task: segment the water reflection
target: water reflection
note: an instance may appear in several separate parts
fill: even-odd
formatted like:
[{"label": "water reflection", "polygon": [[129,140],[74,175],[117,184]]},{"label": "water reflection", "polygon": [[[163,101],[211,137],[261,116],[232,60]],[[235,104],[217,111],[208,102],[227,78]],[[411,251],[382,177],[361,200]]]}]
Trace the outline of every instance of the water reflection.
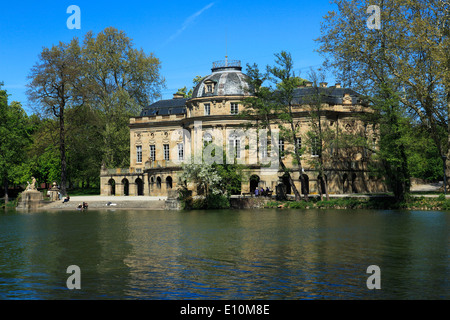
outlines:
[{"label": "water reflection", "polygon": [[[21,213],[0,215],[0,298],[7,299],[204,299],[449,299],[449,252],[448,246],[449,214],[445,212],[423,212],[334,210],[266,210],[250,211],[228,210],[209,212],[202,211],[182,212],[106,210],[83,212],[44,212],[29,214]],[[368,265],[377,265],[381,267],[382,290],[368,290],[366,285]],[[68,290],[66,268],[73,263],[81,268],[81,290]]]}]

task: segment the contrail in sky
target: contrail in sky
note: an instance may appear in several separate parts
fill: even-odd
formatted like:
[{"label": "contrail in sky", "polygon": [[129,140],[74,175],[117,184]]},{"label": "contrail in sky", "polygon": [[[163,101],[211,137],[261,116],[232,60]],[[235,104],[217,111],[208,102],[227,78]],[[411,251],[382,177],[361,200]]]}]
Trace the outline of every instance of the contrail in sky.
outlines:
[{"label": "contrail in sky", "polygon": [[205,11],[214,5],[214,2],[211,3],[207,5],[203,8],[187,18],[183,23],[180,29],[175,33],[167,39],[167,41],[162,45],[164,46],[165,45],[174,39],[178,36],[195,21],[195,19],[199,16]]}]

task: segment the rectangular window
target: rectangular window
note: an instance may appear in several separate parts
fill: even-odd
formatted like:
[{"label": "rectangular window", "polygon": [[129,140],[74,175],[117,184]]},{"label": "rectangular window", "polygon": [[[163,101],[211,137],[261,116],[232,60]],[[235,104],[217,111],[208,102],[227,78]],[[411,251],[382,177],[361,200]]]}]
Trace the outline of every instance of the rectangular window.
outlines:
[{"label": "rectangular window", "polygon": [[178,160],[183,160],[184,158],[184,147],[183,143],[179,143],[178,146]]},{"label": "rectangular window", "polygon": [[260,140],[260,158],[263,159],[267,158],[268,156],[268,144],[267,137],[266,137]]},{"label": "rectangular window", "polygon": [[314,156],[319,156],[319,151],[320,153],[319,147],[320,149],[319,143],[319,139],[317,137],[313,137],[311,141],[311,155]]},{"label": "rectangular window", "polygon": [[210,104],[208,103],[206,104],[204,104],[204,115],[210,115]]},{"label": "rectangular window", "polygon": [[234,152],[234,156],[237,158],[240,158],[240,138],[234,135],[232,135],[231,137],[230,135],[229,143],[230,153],[233,154]]},{"label": "rectangular window", "polygon": [[155,161],[156,160],[156,156],[155,145],[150,145],[150,157],[151,161]]},{"label": "rectangular window", "polygon": [[231,112],[229,112],[233,115],[239,114],[238,113],[238,104],[236,103],[231,103],[230,106],[231,106],[230,109]]},{"label": "rectangular window", "polygon": [[137,162],[138,163],[142,163],[142,146],[136,146]]},{"label": "rectangular window", "polygon": [[302,142],[301,138],[296,138],[296,145],[298,152],[302,147]]},{"label": "rectangular window", "polygon": [[284,156],[284,139],[279,139],[279,151],[281,156]]},{"label": "rectangular window", "polygon": [[164,149],[164,160],[170,160],[169,145],[167,144],[165,144],[163,145]]},{"label": "rectangular window", "polygon": [[299,152],[297,153],[301,156],[302,141],[301,137],[297,137],[299,138],[295,138],[296,152]]},{"label": "rectangular window", "polygon": [[212,85],[207,85],[207,92],[210,93],[212,92]]},{"label": "rectangular window", "polygon": [[241,152],[240,144],[240,140],[239,138],[235,140],[235,147],[236,153],[236,157],[239,158],[241,157],[240,150]]}]

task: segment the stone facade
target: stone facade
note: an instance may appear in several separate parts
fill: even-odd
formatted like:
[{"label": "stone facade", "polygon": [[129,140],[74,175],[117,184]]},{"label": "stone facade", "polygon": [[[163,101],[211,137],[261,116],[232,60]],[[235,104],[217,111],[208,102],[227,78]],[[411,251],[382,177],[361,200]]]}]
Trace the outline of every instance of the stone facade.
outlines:
[{"label": "stone facade", "polygon": [[[227,63],[213,65],[212,74],[203,79],[194,89],[192,98],[187,99],[175,94],[173,99],[159,101],[143,109],[140,116],[130,118],[130,167],[125,169],[101,169],[101,195],[158,196],[165,196],[179,187],[178,177],[181,170],[181,164],[191,158],[196,163],[201,163],[203,148],[211,142],[215,146],[222,145],[226,156],[233,150],[234,154],[239,153],[238,161],[246,165],[240,193],[252,193],[256,186],[274,190],[280,182],[286,185],[287,193],[293,193],[278,166],[271,171],[263,166],[260,150],[252,136],[242,126],[246,120],[237,116],[243,109],[242,100],[250,95],[245,76],[241,71],[240,62]],[[371,176],[369,169],[369,161],[370,151],[365,148],[329,149],[322,151],[327,155],[324,167],[329,193],[333,194],[387,191],[383,181]],[[339,84],[329,87],[322,83],[320,88],[326,98],[321,107],[320,117],[322,126],[338,132],[349,133],[369,139],[375,148],[379,133],[376,127],[362,121],[361,115],[372,111],[362,104],[357,93],[349,89],[341,88]],[[298,136],[305,142],[308,138],[307,132],[311,129],[310,107],[303,99],[312,88],[311,84],[296,89],[293,110],[295,127],[300,129]],[[320,178],[314,162],[314,153],[307,147],[302,157],[303,174],[310,194],[320,193]],[[302,190],[300,184],[299,173],[291,156],[286,156],[282,160],[290,171],[298,190]],[[283,146],[286,151],[294,147],[286,142]],[[271,128],[277,131],[277,124]]]}]

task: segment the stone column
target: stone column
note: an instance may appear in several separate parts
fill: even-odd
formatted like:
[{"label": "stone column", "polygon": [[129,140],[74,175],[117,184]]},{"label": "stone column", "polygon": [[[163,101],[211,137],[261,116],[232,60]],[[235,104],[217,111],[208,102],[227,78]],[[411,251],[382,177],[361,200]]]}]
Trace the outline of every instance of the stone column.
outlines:
[{"label": "stone column", "polygon": [[137,184],[134,182],[129,182],[129,196],[137,196]]},{"label": "stone column", "polygon": [[124,191],[124,185],[120,182],[118,183],[116,183],[116,195],[118,196],[122,196]]}]

